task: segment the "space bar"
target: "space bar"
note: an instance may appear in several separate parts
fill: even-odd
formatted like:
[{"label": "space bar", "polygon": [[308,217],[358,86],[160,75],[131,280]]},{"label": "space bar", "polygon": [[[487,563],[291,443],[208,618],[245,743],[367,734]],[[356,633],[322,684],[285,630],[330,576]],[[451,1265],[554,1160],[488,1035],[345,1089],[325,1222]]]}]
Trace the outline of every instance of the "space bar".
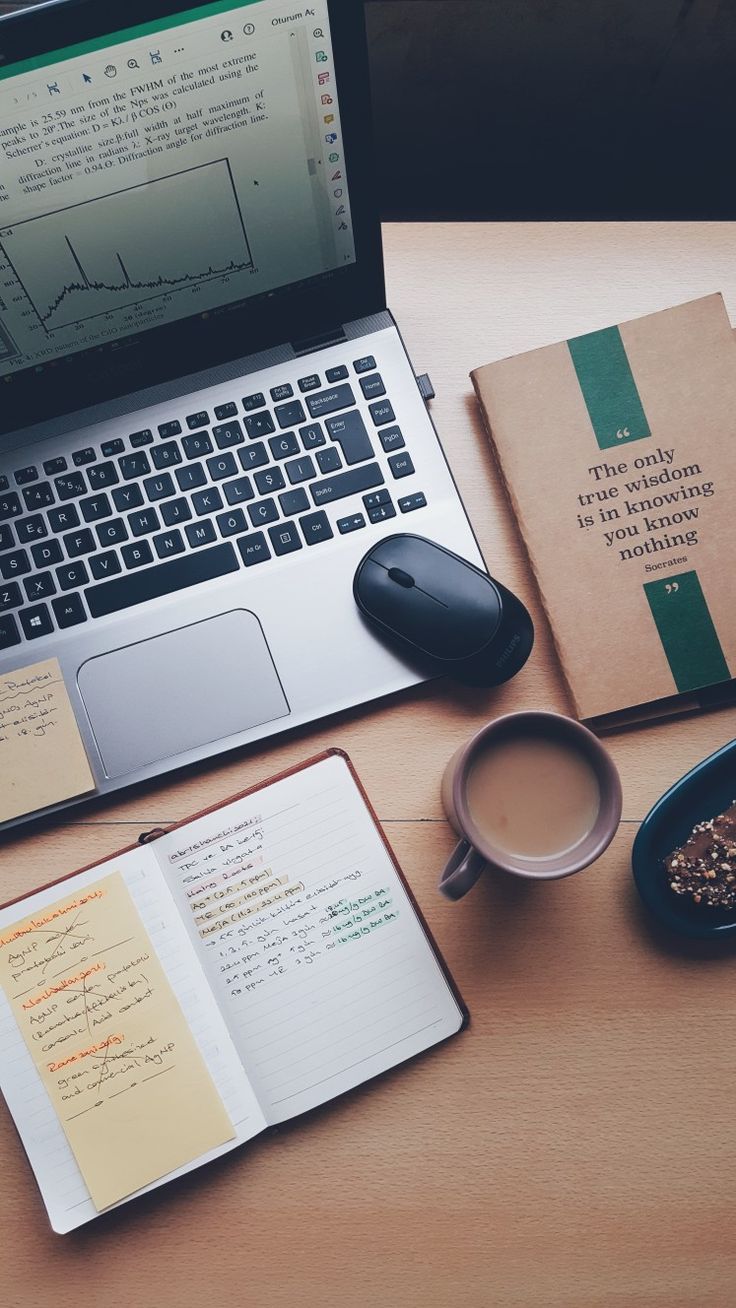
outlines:
[{"label": "space bar", "polygon": [[152,599],[158,598],[238,570],[239,565],[233,546],[228,542],[209,549],[188,555],[173,561],[90,587],[85,592],[91,615],[96,618],[108,615]]}]

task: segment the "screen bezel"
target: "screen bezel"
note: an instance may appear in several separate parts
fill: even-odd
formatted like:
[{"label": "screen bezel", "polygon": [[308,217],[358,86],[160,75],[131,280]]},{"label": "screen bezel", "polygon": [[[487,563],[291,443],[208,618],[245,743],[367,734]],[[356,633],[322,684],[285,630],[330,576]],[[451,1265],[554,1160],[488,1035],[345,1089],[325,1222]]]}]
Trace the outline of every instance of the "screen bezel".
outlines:
[{"label": "screen bezel", "polygon": [[[339,96],[342,133],[357,261],[302,285],[287,287],[234,308],[161,326],[103,348],[67,356],[57,365],[15,373],[7,386],[0,377],[0,433],[6,434],[45,420],[187,375],[280,344],[312,340],[332,333],[339,325],[386,309],[379,214],[374,179],[369,77],[363,0],[327,0],[334,56],[334,74]],[[201,0],[58,0],[0,19],[0,67],[198,7]]]}]

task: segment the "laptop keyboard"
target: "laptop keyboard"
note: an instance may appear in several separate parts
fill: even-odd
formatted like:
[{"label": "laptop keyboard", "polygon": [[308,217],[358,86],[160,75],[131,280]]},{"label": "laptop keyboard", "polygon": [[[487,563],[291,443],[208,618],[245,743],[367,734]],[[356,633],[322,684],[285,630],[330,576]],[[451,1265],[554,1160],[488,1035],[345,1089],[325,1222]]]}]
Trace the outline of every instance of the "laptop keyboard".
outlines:
[{"label": "laptop keyboard", "polygon": [[[300,378],[296,390],[287,383],[194,413],[93,446],[80,447],[69,458],[56,457],[0,477],[0,650],[122,610],[334,539],[324,506],[351,499],[335,526],[344,535],[426,506],[423,492],[400,496],[400,486],[386,486],[385,465],[376,460],[377,449],[387,456],[389,479],[396,484],[415,471],[374,357],[366,357]],[[368,405],[368,424],[357,406],[358,394]]]}]

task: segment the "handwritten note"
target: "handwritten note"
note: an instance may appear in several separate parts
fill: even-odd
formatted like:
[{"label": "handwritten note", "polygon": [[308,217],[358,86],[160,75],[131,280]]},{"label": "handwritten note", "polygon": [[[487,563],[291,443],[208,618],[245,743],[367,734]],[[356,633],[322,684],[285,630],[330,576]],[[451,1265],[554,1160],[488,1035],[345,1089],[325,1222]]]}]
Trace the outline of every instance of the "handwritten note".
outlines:
[{"label": "handwritten note", "polygon": [[0,676],[0,823],[93,790],[95,785],[72,707],[57,659],[51,659]]},{"label": "handwritten note", "polygon": [[120,873],[115,872],[0,930],[0,980],[21,1033],[70,1144],[96,1208],[101,1209],[235,1137],[233,1127]]}]

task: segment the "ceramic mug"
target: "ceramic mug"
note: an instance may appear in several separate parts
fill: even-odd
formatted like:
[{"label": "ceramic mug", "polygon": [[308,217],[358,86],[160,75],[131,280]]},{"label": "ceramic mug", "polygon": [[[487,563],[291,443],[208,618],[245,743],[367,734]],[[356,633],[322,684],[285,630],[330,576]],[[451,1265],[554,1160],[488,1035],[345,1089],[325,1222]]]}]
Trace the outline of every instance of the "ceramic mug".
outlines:
[{"label": "ceramic mug", "polygon": [[[524,878],[546,880],[562,878],[582,870],[600,856],[615,835],[621,815],[622,799],[620,780],[613,761],[593,733],[571,718],[551,712],[520,712],[499,717],[483,727],[464,745],[459,748],[447,764],[442,783],[442,801],[448,819],[460,838],[441,876],[439,888],[449,899],[457,900],[468,892],[484,871],[498,869]],[[469,774],[475,760],[491,743],[531,736],[571,745],[587,760],[597,779],[600,796],[599,809],[591,829],[572,849],[542,857],[527,857],[496,848],[476,825],[469,810],[467,795]]]}]

